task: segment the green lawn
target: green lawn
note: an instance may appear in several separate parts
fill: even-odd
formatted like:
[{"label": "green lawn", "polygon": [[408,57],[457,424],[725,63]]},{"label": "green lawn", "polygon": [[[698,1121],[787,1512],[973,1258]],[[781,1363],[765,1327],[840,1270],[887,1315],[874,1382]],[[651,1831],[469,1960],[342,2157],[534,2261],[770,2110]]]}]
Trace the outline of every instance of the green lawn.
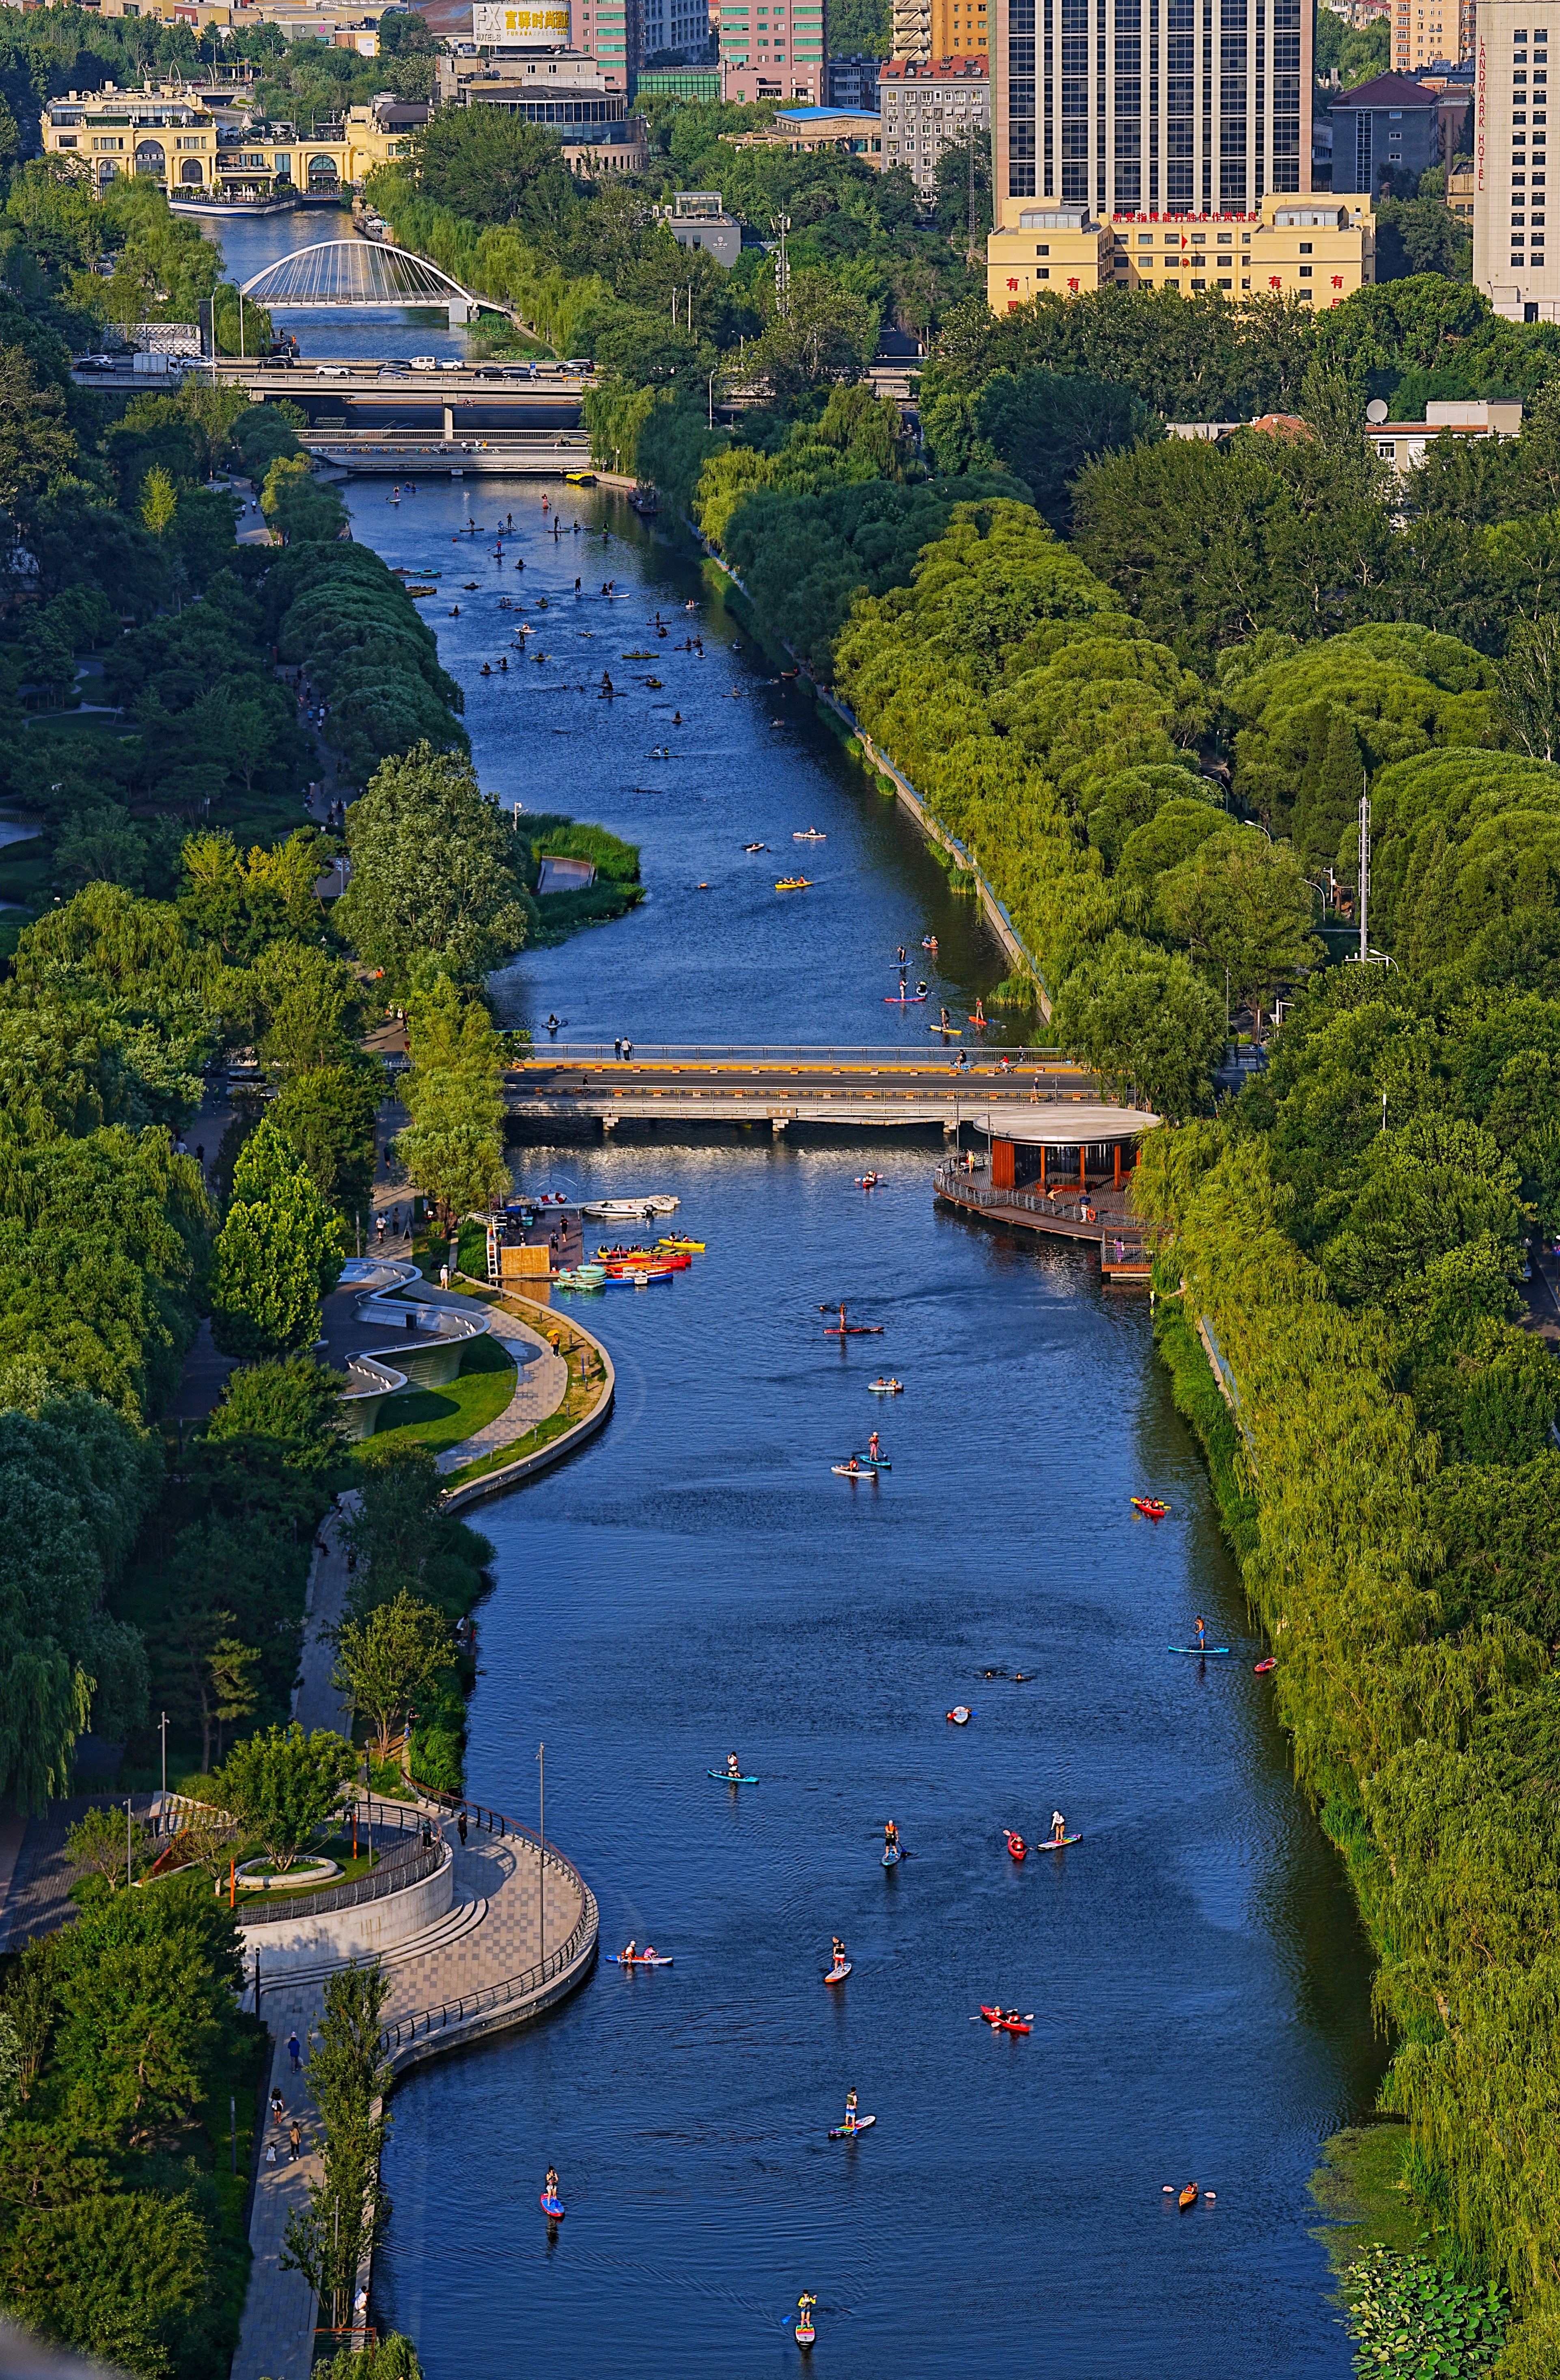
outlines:
[{"label": "green lawn", "polygon": [[499,1342],[482,1337],[469,1346],[460,1376],[445,1389],[407,1391],[385,1403],[373,1445],[418,1442],[437,1452],[459,1444],[502,1414],[515,1391],[515,1366]]}]

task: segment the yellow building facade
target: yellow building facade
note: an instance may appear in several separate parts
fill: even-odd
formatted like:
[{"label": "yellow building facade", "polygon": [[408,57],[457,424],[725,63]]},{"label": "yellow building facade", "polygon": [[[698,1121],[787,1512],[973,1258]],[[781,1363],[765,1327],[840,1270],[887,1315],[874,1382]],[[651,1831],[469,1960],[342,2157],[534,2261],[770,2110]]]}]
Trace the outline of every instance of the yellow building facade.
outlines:
[{"label": "yellow building facade", "polygon": [[304,139],[291,127],[274,125],[231,131],[208,112],[200,94],[175,84],[130,93],[109,86],[92,94],[71,93],[45,103],[41,116],[44,152],[71,164],[98,189],[120,175],[153,180],[172,196],[262,194],[289,188],[320,195],[359,185],[369,170],[409,153],[410,133],[381,124],[371,107],[353,107],[343,118]]},{"label": "yellow building facade", "polygon": [[1108,225],[1094,223],[1084,207],[1009,200],[1005,211],[1013,219],[990,235],[987,254],[987,303],[997,314],[1017,310],[1047,288],[1066,297],[1107,286],[1169,289],[1187,297],[1219,290],[1236,302],[1273,295],[1291,297],[1322,311],[1374,280],[1374,225],[1368,206],[1339,196],[1268,194],[1256,218],[1119,218]]}]

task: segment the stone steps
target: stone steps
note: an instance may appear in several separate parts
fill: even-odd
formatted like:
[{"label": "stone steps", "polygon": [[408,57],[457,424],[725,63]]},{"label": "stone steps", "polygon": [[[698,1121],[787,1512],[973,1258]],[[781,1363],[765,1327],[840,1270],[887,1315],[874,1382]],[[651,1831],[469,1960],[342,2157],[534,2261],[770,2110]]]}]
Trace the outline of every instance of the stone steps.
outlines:
[{"label": "stone steps", "polygon": [[[380,1966],[389,1975],[399,1968],[434,1955],[472,1933],[487,1917],[490,1904],[485,1898],[454,1905],[441,1920],[378,1954]],[[262,1973],[262,2009],[266,1998],[301,1989],[312,1989],[333,1973],[342,1971],[350,1963],[346,1956],[301,1967],[278,1970],[273,1978]]]}]

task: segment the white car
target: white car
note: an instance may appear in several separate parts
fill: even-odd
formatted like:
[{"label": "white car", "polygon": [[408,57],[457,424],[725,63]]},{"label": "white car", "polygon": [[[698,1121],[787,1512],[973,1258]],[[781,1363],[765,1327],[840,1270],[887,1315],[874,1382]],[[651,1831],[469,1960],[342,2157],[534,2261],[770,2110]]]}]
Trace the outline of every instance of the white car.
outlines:
[{"label": "white car", "polygon": [[436,370],[438,367],[438,359],[431,356],[417,356],[410,359],[412,369],[423,370]]},{"label": "white car", "polygon": [[349,376],[348,367],[342,365],[322,364],[316,367],[315,376],[324,378],[344,378]]}]

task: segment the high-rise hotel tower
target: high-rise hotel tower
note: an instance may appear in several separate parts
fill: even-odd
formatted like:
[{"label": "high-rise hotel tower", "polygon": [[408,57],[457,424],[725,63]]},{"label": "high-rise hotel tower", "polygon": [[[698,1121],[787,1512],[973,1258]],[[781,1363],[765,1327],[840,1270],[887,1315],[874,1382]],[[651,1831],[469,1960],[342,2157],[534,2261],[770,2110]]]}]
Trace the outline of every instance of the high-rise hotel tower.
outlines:
[{"label": "high-rise hotel tower", "polygon": [[1310,190],[1313,0],[993,0],[990,53],[998,222],[1017,225],[1021,202],[1086,205],[1094,216],[1256,214],[1264,194]]}]

